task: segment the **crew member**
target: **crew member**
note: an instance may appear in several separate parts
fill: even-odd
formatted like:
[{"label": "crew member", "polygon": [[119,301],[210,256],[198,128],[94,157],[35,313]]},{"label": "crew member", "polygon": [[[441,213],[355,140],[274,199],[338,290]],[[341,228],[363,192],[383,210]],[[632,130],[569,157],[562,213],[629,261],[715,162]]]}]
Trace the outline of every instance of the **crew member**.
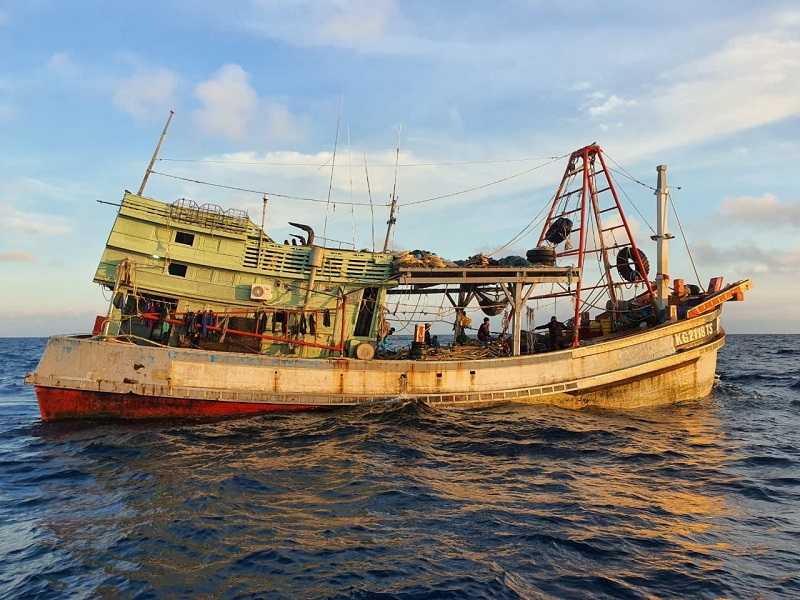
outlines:
[{"label": "crew member", "polygon": [[390,327],[387,332],[385,336],[380,339],[378,345],[378,351],[384,351],[388,350],[388,340],[389,336],[395,333],[395,327]]},{"label": "crew member", "polygon": [[549,350],[557,350],[561,348],[561,341],[565,325],[557,320],[557,316],[552,316],[550,320],[547,324],[536,327],[535,330],[548,329],[549,337]]},{"label": "crew member", "polygon": [[483,345],[487,345],[491,338],[490,333],[490,320],[487,316],[483,320],[483,322],[479,328],[477,336],[479,341]]},{"label": "crew member", "polygon": [[429,347],[432,345],[431,340],[431,324],[426,322],[425,326],[424,341],[425,346]]}]

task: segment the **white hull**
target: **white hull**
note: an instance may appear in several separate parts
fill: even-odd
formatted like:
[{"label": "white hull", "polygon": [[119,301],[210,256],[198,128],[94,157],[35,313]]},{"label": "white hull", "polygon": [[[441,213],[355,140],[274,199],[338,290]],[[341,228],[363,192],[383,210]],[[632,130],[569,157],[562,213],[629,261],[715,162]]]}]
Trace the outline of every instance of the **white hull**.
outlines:
[{"label": "white hull", "polygon": [[[699,398],[710,394],[714,381],[717,350],[725,343],[717,312],[574,349],[519,357],[466,361],[434,361],[277,358],[259,355],[144,346],[72,337],[52,337],[36,371],[27,378],[36,387],[44,419],[108,416],[126,418],[162,416],[199,416],[258,412],[261,405],[265,411],[361,405],[405,398],[441,407],[475,407],[511,402],[553,404],[564,407],[638,408]],[[159,402],[184,407],[179,411],[158,412]],[[137,398],[148,410],[136,411]],[[64,406],[63,394],[69,394],[70,401]],[[199,407],[212,406],[209,412]]]}]

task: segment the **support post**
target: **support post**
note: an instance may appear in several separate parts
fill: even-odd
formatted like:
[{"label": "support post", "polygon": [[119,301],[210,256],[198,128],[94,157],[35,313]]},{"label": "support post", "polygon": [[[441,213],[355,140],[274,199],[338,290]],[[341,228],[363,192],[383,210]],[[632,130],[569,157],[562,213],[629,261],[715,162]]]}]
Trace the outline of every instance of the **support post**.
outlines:
[{"label": "support post", "polygon": [[513,311],[513,356],[519,356],[521,353],[521,325],[522,321],[521,308],[523,303],[522,294],[522,283],[515,283],[513,293],[514,302]]},{"label": "support post", "polygon": [[174,114],[174,110],[170,110],[168,118],[165,124],[156,147],[144,175],[138,191],[137,195],[142,196],[151,172],[159,153]]},{"label": "support post", "polygon": [[668,305],[669,291],[669,240],[675,237],[668,233],[668,201],[669,189],[667,183],[667,165],[658,165],[657,170],[657,186],[655,194],[657,198],[657,234],[651,237],[657,244],[657,259],[656,294],[658,307],[663,310]]}]

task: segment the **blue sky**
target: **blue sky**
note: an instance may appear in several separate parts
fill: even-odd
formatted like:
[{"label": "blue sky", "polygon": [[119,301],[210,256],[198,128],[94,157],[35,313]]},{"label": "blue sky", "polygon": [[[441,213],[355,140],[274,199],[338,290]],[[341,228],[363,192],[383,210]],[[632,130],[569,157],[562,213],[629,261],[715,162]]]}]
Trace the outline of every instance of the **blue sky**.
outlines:
[{"label": "blue sky", "polygon": [[[800,10],[794,2],[615,2],[599,10],[597,2],[473,2],[313,1],[210,3],[166,0],[158,3],[64,2],[33,0],[0,3],[0,335],[36,335],[85,330],[105,304],[98,288],[90,282],[115,212],[95,200],[118,201],[123,189],[136,189],[169,108],[177,113],[161,157],[256,163],[158,162],[157,169],[178,175],[291,195],[326,198],[331,169],[287,164],[329,163],[339,116],[341,122],[332,200],[367,202],[363,163],[367,156],[373,199],[383,203],[391,190],[393,149],[399,134],[402,164],[427,164],[399,169],[399,196],[403,203],[477,186],[530,168],[595,140],[638,178],[653,184],[656,164],[668,163],[676,202],[703,279],[722,273],[728,281],[751,275],[756,286],[745,304],[727,305],[726,326],[732,332],[799,332],[800,192],[793,174],[800,155]],[[556,184],[564,163],[558,162],[501,184],[436,202],[401,209],[394,244],[398,248],[426,248],[456,259],[504,244],[541,208]],[[170,201],[182,196],[260,212],[259,196],[209,188],[153,175],[147,194]],[[369,210],[338,205],[328,213],[328,236],[371,246]],[[302,220],[321,229],[325,214],[320,205],[273,198],[267,229],[282,240],[288,220]],[[623,179],[618,181],[651,223],[655,204],[650,191]],[[679,237],[673,247],[672,275],[693,279]],[[646,226],[633,214],[641,245],[655,257]],[[521,253],[536,240],[524,239],[510,250]],[[380,209],[375,221],[381,237],[386,216]],[[442,162],[510,160],[451,166]]]}]

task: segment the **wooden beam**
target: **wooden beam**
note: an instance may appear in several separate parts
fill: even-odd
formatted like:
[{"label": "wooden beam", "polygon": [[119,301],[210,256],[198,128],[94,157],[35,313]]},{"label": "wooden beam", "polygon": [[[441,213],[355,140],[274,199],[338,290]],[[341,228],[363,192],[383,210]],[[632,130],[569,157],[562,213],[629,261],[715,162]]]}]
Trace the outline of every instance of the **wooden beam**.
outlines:
[{"label": "wooden beam", "polygon": [[752,288],[752,280],[746,279],[731,285],[725,289],[709,298],[703,302],[691,308],[687,313],[687,318],[692,318],[704,314],[713,310],[720,305],[728,301],[741,301],[744,297],[744,292]]}]

